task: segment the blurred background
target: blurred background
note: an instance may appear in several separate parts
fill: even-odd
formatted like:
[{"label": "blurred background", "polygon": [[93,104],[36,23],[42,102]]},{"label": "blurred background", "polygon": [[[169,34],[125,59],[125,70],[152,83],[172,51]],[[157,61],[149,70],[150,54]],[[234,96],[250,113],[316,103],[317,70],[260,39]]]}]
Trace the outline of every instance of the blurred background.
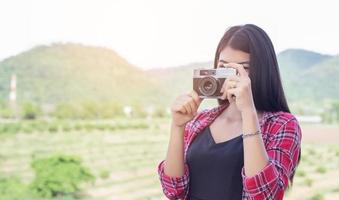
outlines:
[{"label": "blurred background", "polygon": [[[339,200],[339,29],[336,21],[339,17],[337,1],[222,1],[212,0],[208,1],[112,0],[26,0],[1,0],[0,5],[0,200],[51,199],[110,199],[125,200],[164,199],[157,173],[157,165],[165,157],[169,136],[170,114],[169,108],[175,97],[182,93],[190,91],[192,87],[192,69],[197,68],[211,68],[217,44],[227,28],[234,25],[252,23],[262,27],[272,39],[278,58],[282,79],[290,108],[300,121],[303,135],[302,144],[302,158],[295,177],[293,187],[286,192],[285,199],[292,200]],[[215,100],[205,100],[200,109],[216,106]]]}]

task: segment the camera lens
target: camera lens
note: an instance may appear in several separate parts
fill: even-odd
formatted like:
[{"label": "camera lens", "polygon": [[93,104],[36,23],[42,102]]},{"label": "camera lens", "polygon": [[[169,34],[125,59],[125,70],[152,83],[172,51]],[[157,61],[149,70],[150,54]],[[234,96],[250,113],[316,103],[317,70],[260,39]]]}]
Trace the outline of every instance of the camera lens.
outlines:
[{"label": "camera lens", "polygon": [[205,77],[201,79],[199,86],[199,89],[201,93],[205,96],[209,96],[214,95],[217,89],[218,83],[216,79],[210,76],[209,77]]}]

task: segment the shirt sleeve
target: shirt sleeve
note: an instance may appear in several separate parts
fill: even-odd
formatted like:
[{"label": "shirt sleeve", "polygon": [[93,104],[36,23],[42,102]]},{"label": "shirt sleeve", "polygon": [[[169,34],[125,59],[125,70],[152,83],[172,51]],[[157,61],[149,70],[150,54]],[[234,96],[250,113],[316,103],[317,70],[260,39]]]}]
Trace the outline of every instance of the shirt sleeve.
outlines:
[{"label": "shirt sleeve", "polygon": [[249,197],[249,199],[282,199],[283,194],[288,185],[288,178],[293,174],[295,170],[297,165],[298,159],[301,149],[301,130],[297,121],[294,117],[279,127],[277,133],[271,136],[267,145],[266,144],[266,149],[269,159],[268,163],[260,172],[255,175],[250,177],[245,175],[244,166],[242,169],[242,173],[244,190]]},{"label": "shirt sleeve", "polygon": [[[188,196],[189,174],[189,170],[188,166],[185,161],[184,168],[184,175],[180,177],[171,177],[165,174],[164,171],[164,163],[165,159],[159,163],[158,168],[158,172],[163,192],[167,198],[171,200],[180,199],[184,199]],[[189,133],[191,128],[194,121],[194,119],[186,124],[184,131],[184,151],[189,142]]]},{"label": "shirt sleeve", "polygon": [[[184,200],[188,197],[189,187],[189,168],[186,162],[184,162],[184,175],[180,177],[171,177],[165,174],[164,171],[164,160],[159,163],[158,168],[158,172],[163,192],[167,198],[171,200],[178,199],[184,199]],[[193,129],[200,124],[199,121],[204,119],[209,116],[208,115],[208,109],[205,109],[198,113],[198,115],[194,117],[191,121],[186,124],[184,131],[184,159],[186,159],[185,150],[187,147],[188,149],[189,144],[192,139],[192,129]]]},{"label": "shirt sleeve", "polygon": [[187,164],[185,164],[184,169],[184,175],[180,177],[171,177],[167,176],[164,172],[164,161],[163,159],[158,166],[158,173],[160,177],[160,181],[163,189],[163,191],[166,197],[171,200],[180,199],[184,199],[188,192],[189,174],[188,168]]}]

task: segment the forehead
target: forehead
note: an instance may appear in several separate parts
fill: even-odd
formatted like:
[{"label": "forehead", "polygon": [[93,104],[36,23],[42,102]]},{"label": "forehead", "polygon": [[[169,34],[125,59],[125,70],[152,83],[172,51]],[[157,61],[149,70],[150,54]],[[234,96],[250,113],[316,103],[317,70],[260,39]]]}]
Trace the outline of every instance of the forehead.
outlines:
[{"label": "forehead", "polygon": [[250,57],[250,54],[247,53],[239,50],[236,50],[228,46],[226,46],[220,53],[219,57],[219,61],[222,60],[229,63],[231,62],[236,63],[249,61]]}]

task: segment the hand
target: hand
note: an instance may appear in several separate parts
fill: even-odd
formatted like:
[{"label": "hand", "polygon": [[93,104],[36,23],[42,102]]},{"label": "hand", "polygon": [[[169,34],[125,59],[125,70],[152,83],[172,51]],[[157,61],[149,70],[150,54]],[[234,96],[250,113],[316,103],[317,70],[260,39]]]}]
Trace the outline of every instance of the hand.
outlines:
[{"label": "hand", "polygon": [[202,100],[194,90],[188,94],[184,94],[177,97],[171,107],[172,117],[173,124],[179,127],[182,127],[186,125],[186,123],[193,119],[194,117],[197,113],[198,108],[201,104]]},{"label": "hand", "polygon": [[251,81],[246,71],[242,65],[241,64],[233,63],[228,63],[227,66],[236,69],[238,73],[238,75],[233,75],[228,77],[224,83],[222,88],[220,92],[223,93],[221,99],[225,100],[226,98],[230,103],[234,101],[235,101],[237,107],[242,113],[245,111],[255,111],[255,107],[252,94],[251,87]]}]

